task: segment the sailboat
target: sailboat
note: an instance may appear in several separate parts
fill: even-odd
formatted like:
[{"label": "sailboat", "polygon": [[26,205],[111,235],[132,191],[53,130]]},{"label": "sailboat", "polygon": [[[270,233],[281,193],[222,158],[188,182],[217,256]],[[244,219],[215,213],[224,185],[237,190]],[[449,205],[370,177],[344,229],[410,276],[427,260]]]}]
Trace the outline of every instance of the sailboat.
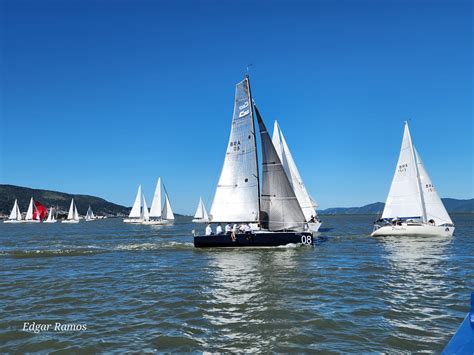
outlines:
[{"label": "sailboat", "polygon": [[139,185],[136,197],[128,218],[124,218],[123,222],[128,223],[141,223],[142,221],[142,206],[141,202],[142,198],[142,192],[141,185]]},{"label": "sailboat", "polygon": [[302,210],[309,228],[313,232],[317,232],[321,225],[321,221],[318,219],[316,211],[317,204],[311,197],[307,191],[291,153],[277,121],[275,119],[272,140],[273,144],[282,164]]},{"label": "sailboat", "polygon": [[16,198],[13,207],[9,216],[7,220],[4,221],[4,223],[19,223],[23,222],[20,210],[18,204],[17,200]]},{"label": "sailboat", "polygon": [[79,216],[76,205],[75,206],[74,199],[72,199],[71,202],[67,218],[68,219],[64,220],[60,221],[63,223],[79,223]]},{"label": "sailboat", "polygon": [[31,198],[30,201],[29,205],[25,218],[24,222],[29,223],[37,223],[41,222],[40,218],[40,214],[35,205],[34,202],[33,198]]},{"label": "sailboat", "polygon": [[[241,232],[237,230],[225,234],[213,235],[194,235],[194,247],[226,247],[271,246],[285,245],[291,243],[313,244],[312,233],[308,232],[304,214],[257,107],[252,99],[249,78],[247,74],[244,79],[236,85],[231,131],[223,166],[210,211],[209,218],[211,223],[225,223],[242,224],[246,226],[247,232]],[[262,177],[259,176],[257,148],[254,115],[254,109],[257,119],[260,133],[262,154]]]},{"label": "sailboat", "polygon": [[161,188],[161,178],[158,178],[150,210],[148,220],[144,220],[142,224],[161,225],[169,224],[174,222],[174,216],[166,189],[163,184],[163,188],[165,193],[165,199],[164,204],[162,209],[161,206],[161,201],[162,197]]},{"label": "sailboat", "polygon": [[399,157],[390,189],[382,216],[374,225],[372,236],[440,236],[449,237],[453,235],[455,229],[453,223],[442,202],[436,190],[418,153],[413,145],[407,121],[405,124],[404,133]]},{"label": "sailboat", "polygon": [[56,223],[57,221],[55,217],[54,218],[53,209],[54,208],[50,207],[47,219],[42,223]]},{"label": "sailboat", "polygon": [[85,220],[86,221],[92,221],[97,219],[92,210],[90,204],[86,213]]},{"label": "sailboat", "polygon": [[195,213],[194,218],[192,221],[192,222],[197,223],[205,223],[209,222],[209,217],[201,197],[200,197],[197,209]]}]

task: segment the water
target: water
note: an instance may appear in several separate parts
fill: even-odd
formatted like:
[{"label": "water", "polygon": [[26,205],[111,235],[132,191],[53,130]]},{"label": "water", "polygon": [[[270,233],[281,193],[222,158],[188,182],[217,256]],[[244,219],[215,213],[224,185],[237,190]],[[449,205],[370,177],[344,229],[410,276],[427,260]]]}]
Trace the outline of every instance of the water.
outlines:
[{"label": "water", "polygon": [[[171,227],[133,226],[114,219],[69,225],[16,225],[0,224],[0,351],[22,352],[63,350],[67,352],[124,351],[250,351],[399,352],[438,352],[442,350],[468,311],[469,296],[474,287],[473,215],[453,215],[457,227],[454,238],[368,238],[374,216],[324,216],[324,227],[333,229],[321,234],[315,247],[294,246],[262,249],[234,249],[198,250],[193,248],[190,232],[195,226],[190,223],[179,223]],[[86,331],[46,331],[38,333],[23,331],[24,322],[74,324],[86,325]]]}]

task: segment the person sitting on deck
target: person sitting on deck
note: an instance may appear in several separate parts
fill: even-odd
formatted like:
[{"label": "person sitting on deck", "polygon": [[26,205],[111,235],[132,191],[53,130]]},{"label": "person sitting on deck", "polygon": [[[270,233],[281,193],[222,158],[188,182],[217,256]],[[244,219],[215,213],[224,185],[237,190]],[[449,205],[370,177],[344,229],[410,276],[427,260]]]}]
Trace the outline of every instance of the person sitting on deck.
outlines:
[{"label": "person sitting on deck", "polygon": [[234,234],[237,233],[238,227],[237,228],[237,224],[234,223],[232,229],[232,231]]},{"label": "person sitting on deck", "polygon": [[315,223],[316,221],[315,216],[311,215],[311,217],[309,221],[309,223]]},{"label": "person sitting on deck", "polygon": [[228,234],[232,232],[232,228],[230,224],[228,222],[225,227],[225,233]]},{"label": "person sitting on deck", "polygon": [[244,233],[245,231],[245,225],[243,224],[241,224],[238,229],[240,233]]},{"label": "person sitting on deck", "polygon": [[244,225],[244,231],[247,235],[247,233],[252,233],[252,230],[249,224],[248,223]]},{"label": "person sitting on deck", "polygon": [[213,234],[212,229],[210,224],[207,224],[205,231],[205,235],[208,236]]},{"label": "person sitting on deck", "polygon": [[430,219],[428,222],[430,223],[428,224],[435,226],[435,222],[434,219]]},{"label": "person sitting on deck", "polygon": [[222,228],[221,224],[217,224],[219,225],[216,227],[216,234],[218,235],[222,234]]}]

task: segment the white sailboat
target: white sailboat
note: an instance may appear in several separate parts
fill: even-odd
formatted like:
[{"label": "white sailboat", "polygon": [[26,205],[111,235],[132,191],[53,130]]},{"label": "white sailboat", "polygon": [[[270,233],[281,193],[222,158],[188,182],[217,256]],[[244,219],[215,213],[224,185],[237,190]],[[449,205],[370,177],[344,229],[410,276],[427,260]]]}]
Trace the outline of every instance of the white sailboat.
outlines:
[{"label": "white sailboat", "polygon": [[209,222],[209,218],[204,204],[201,197],[200,197],[197,209],[195,213],[194,218],[192,221],[192,222],[197,223],[205,223]]},{"label": "white sailboat", "polygon": [[57,221],[54,216],[53,212],[53,208],[51,206],[50,208],[47,219],[42,223],[56,223]]},{"label": "white sailboat", "polygon": [[72,199],[71,202],[67,218],[68,219],[64,220],[60,221],[63,223],[68,223],[72,224],[75,223],[79,223],[79,216],[76,205],[75,206],[74,199]]},{"label": "white sailboat", "polygon": [[86,221],[92,221],[97,219],[92,210],[90,204],[86,213],[85,220]]},{"label": "white sailboat", "polygon": [[[25,218],[24,222],[29,223],[40,223],[40,217],[36,207],[34,204],[34,200],[31,197],[29,205]],[[34,218],[34,212],[36,212],[36,218]]]},{"label": "white sailboat", "polygon": [[[210,223],[222,223],[241,224],[241,230],[217,235],[194,235],[194,247],[236,247],[277,246],[292,243],[313,244],[312,234],[307,231],[307,224],[302,210],[282,163],[264,123],[259,111],[253,101],[251,94],[249,77],[247,76],[236,85],[234,100],[234,109],[230,135],[223,166],[209,215]],[[261,176],[259,176],[254,110],[258,123],[260,133],[262,165]]]},{"label": "white sailboat", "polygon": [[20,210],[18,204],[17,200],[16,198],[13,207],[9,216],[7,220],[4,221],[4,223],[21,223],[23,222]]},{"label": "white sailboat", "polygon": [[321,222],[318,220],[316,210],[317,204],[311,197],[307,191],[291,153],[277,121],[275,121],[272,139],[273,144],[278,155],[299,203],[304,215],[309,228],[313,232],[317,232],[321,226]]},{"label": "white sailboat", "polygon": [[420,157],[412,143],[408,124],[406,121],[401,150],[390,189],[381,219],[376,222],[372,236],[442,236],[449,237],[453,235],[455,229],[452,221],[435,189]]},{"label": "white sailboat", "polygon": [[161,178],[158,178],[150,210],[148,220],[144,220],[142,224],[159,225],[171,224],[174,220],[174,215],[172,210],[167,192],[163,185],[165,192],[165,201],[162,210],[161,205],[162,196],[161,187]]},{"label": "white sailboat", "polygon": [[141,185],[139,185],[136,197],[128,218],[124,218],[123,222],[128,223],[141,223],[142,221],[142,206],[141,202],[142,198],[142,192]]}]

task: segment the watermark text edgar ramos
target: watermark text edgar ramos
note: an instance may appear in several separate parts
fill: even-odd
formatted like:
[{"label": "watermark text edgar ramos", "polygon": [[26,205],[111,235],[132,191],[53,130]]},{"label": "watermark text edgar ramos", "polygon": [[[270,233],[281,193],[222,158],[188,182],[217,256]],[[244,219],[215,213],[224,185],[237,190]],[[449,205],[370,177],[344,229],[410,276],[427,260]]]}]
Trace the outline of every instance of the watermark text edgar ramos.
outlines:
[{"label": "watermark text edgar ramos", "polygon": [[87,325],[83,323],[67,323],[55,322],[47,323],[27,322],[23,322],[22,330],[26,332],[31,332],[37,334],[43,332],[81,332],[87,330]]}]

